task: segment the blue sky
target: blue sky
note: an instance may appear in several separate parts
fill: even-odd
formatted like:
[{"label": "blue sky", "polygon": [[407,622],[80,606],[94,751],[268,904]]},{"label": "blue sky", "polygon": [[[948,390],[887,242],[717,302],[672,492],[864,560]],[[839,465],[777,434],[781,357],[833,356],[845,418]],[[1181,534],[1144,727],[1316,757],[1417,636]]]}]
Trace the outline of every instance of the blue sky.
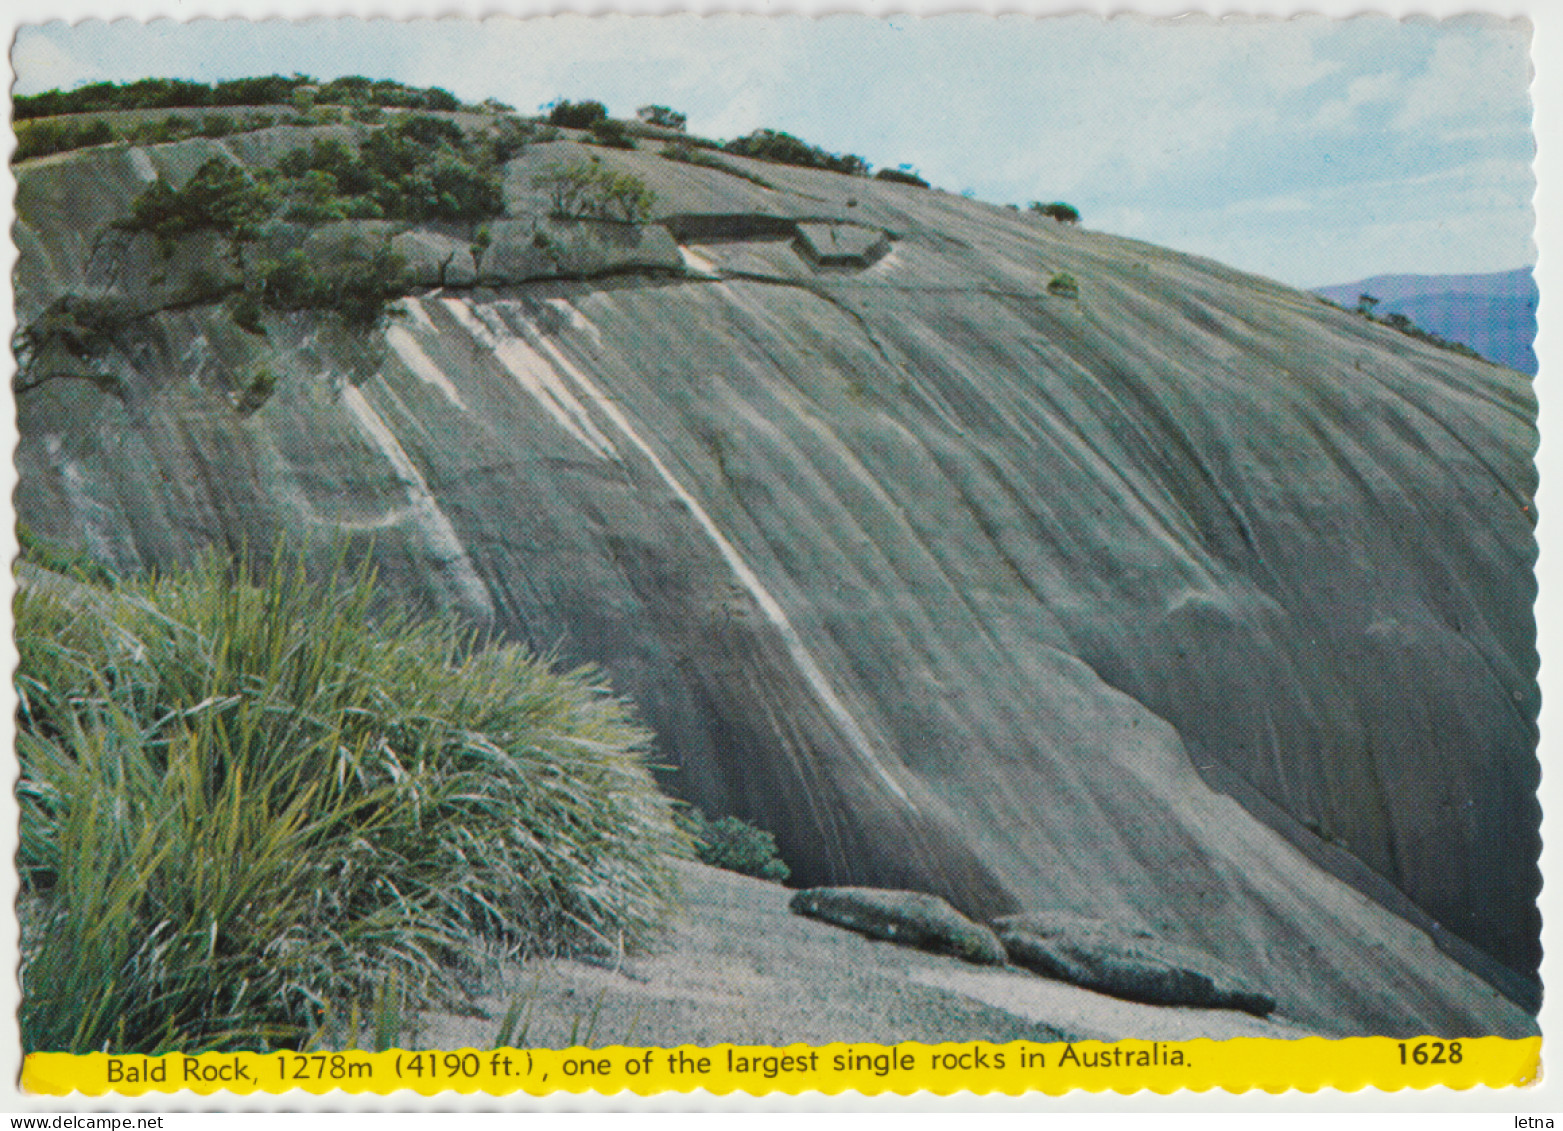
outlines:
[{"label": "blue sky", "polygon": [[91,22],[20,27],[13,52],[17,93],[156,74],[210,80],[260,73],[359,74],[446,87],[468,101],[494,96],[528,112],[557,97],[602,99],[616,115],[656,101],[687,112],[692,131],[726,138],[768,125],[882,165],[910,164],[938,186],[996,202],[1064,199],[1080,207],[1087,226],[1192,251],[1300,286],[1321,285],[1387,272],[1458,273],[1502,270],[1534,262],[1528,40],[1526,25],[1488,20],[1152,20],[1094,17],[584,18],[469,21]]}]

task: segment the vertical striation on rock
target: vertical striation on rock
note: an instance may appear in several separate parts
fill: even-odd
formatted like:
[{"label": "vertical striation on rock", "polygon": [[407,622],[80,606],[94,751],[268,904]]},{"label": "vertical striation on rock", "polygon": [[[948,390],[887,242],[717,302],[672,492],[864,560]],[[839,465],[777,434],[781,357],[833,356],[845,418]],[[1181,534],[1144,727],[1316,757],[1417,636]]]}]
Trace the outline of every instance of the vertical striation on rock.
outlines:
[{"label": "vertical striation on rock", "polygon": [[[311,312],[270,316],[265,338],[240,330],[220,303],[160,304],[124,323],[97,360],[116,384],[56,376],[19,393],[18,515],[39,533],[130,571],[187,560],[203,547],[294,538],[371,537],[382,575],[405,598],[607,671],[657,732],[668,787],[713,812],[739,814],[772,830],[799,883],[925,890],[981,921],[1025,909],[1099,918],[1201,950],[1276,994],[1279,1012],[1329,1032],[1528,1033],[1530,1018],[1436,949],[1428,931],[1521,996],[1538,957],[1532,390],[1522,374],[1434,349],[1275,284],[1183,255],[928,191],[734,159],[769,185],[636,152],[603,154],[656,189],[661,210],[640,236],[572,228],[544,269],[529,235],[545,211],[530,178],[574,141],[531,146],[508,166],[506,228],[475,263],[464,234],[383,231],[417,259],[420,287],[385,330],[357,337]],[[96,282],[89,230],[112,222],[156,168],[194,168],[209,142],[64,154],[19,166],[17,312],[24,324],[70,292],[148,297],[134,276]],[[273,129],[232,149],[250,164],[274,159],[305,132]],[[234,399],[262,366],[276,382],[254,411],[235,412]],[[1073,299],[1047,293],[1056,272],[1078,280]]]}]

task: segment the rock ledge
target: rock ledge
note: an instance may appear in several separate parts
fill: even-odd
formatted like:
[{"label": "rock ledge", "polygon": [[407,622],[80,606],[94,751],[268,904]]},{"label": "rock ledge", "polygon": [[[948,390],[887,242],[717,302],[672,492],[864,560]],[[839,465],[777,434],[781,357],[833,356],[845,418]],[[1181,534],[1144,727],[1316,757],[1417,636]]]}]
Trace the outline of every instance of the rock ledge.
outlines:
[{"label": "rock ledge", "polygon": [[812,888],[797,893],[788,904],[793,912],[829,922],[869,936],[960,958],[980,965],[1004,965],[1007,961],[1005,950],[991,930],[964,917],[941,898],[923,893],[858,887]]}]

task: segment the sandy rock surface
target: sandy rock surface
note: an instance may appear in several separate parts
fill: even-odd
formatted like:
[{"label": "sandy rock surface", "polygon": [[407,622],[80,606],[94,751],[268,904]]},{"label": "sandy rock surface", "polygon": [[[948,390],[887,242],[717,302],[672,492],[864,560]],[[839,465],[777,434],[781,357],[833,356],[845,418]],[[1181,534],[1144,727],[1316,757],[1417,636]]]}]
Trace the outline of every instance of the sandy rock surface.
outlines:
[{"label": "sandy rock surface", "polygon": [[521,1001],[524,1042],[533,1047],[739,1043],[782,1045],[791,1043],[992,1041],[1144,1038],[1155,1040],[1243,1036],[1302,1037],[1311,1031],[1280,1016],[1264,1020],[1233,1011],[1152,1007],[1126,1002],[1012,969],[991,969],[873,939],[789,912],[787,888],[695,864],[681,865],[686,910],[656,953],[601,965],[565,960],[540,960],[512,966],[478,1005],[488,1016],[430,1015],[417,1038],[426,1047],[491,1046],[511,1002]]}]

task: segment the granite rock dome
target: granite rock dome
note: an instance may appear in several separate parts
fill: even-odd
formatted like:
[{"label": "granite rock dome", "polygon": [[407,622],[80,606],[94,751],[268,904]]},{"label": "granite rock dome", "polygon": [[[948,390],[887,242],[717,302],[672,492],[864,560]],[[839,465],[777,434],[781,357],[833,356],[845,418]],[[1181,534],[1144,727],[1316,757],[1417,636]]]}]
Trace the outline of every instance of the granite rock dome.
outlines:
[{"label": "granite rock dome", "polygon": [[[1280,1013],[1330,1033],[1529,1033],[1539,951],[1533,499],[1536,401],[1523,374],[1435,349],[1285,287],[1202,259],[909,185],[723,157],[752,178],[574,139],[532,145],[506,165],[506,215],[483,242],[461,225],[363,225],[355,239],[400,241],[417,278],[383,331],[356,335],[315,312],[268,316],[260,337],[179,281],[230,270],[224,250],[192,239],[163,254],[133,241],[108,256],[103,233],[157,175],[178,183],[214,155],[257,169],[317,135],[356,136],[337,125],[59,154],[17,166],[18,326],[84,294],[128,313],[80,372],[63,361],[18,383],[17,513],[39,536],[87,550],[121,572],[185,562],[205,547],[346,536],[372,546],[385,580],[407,600],[607,671],[657,733],[667,787],[715,814],[737,814],[773,831],[798,883],[925,890],[980,921],[1023,911],[1081,915],[1198,948],[1276,996]],[[584,156],[644,179],[658,199],[645,226],[550,220],[539,171]],[[1047,293],[1059,272],[1078,281],[1074,298]]]}]

